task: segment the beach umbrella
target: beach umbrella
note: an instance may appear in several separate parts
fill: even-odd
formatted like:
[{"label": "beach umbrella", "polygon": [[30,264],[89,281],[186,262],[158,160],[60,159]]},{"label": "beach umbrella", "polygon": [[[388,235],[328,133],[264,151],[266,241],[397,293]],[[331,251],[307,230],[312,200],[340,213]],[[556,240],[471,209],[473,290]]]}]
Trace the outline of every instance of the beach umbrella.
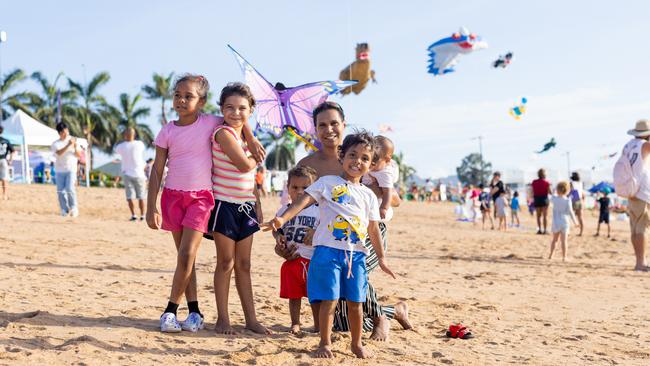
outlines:
[{"label": "beach umbrella", "polygon": [[612,184],[602,181],[601,182],[595,185],[589,189],[589,192],[592,193],[602,192],[605,193],[611,193],[615,192],[614,186]]}]

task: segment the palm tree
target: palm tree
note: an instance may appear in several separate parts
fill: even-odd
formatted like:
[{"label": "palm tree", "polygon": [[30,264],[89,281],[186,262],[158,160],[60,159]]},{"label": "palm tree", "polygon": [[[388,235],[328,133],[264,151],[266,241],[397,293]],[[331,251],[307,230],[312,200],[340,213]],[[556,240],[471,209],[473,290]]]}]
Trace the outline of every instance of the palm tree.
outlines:
[{"label": "palm tree", "polygon": [[404,155],[401,151],[397,154],[393,154],[393,159],[398,166],[399,170],[399,185],[404,186],[407,179],[416,173],[416,169],[406,164],[404,160]]},{"label": "palm tree", "polygon": [[147,99],[154,100],[161,100],[161,123],[163,126],[167,124],[166,108],[165,104],[167,100],[171,100],[173,95],[172,84],[173,72],[166,76],[156,73],[154,73],[152,77],[154,83],[150,85],[145,85],[141,88]]},{"label": "palm tree", "polygon": [[81,100],[76,112],[77,123],[80,123],[83,127],[83,131],[88,141],[88,155],[87,160],[92,168],[91,150],[94,144],[99,148],[107,152],[112,148],[115,128],[112,123],[114,121],[106,114],[106,107],[108,104],[103,96],[99,94],[99,88],[104,85],[110,80],[110,76],[108,72],[101,72],[95,75],[85,86],[68,78],[68,82],[71,89],[75,91],[77,95]]},{"label": "palm tree", "polygon": [[295,151],[297,144],[295,137],[287,132],[278,137],[270,133],[264,132],[258,136],[261,144],[269,151],[266,158],[265,165],[268,169],[279,170],[287,170],[295,165]]},{"label": "palm tree", "polygon": [[151,108],[138,106],[138,103],[141,99],[141,95],[137,94],[132,98],[126,93],[122,93],[120,96],[119,108],[110,105],[106,106],[106,111],[114,120],[114,124],[117,128],[113,131],[115,135],[112,142],[113,146],[120,140],[118,134],[128,128],[134,128],[139,139],[148,146],[151,146],[154,138],[153,134],[149,126],[139,121],[143,118],[149,116]]},{"label": "palm tree", "polygon": [[4,80],[0,74],[0,121],[4,120],[10,116],[10,112],[6,107],[10,107],[14,112],[19,109],[27,111],[28,109],[24,102],[28,95],[28,92],[22,92],[11,95],[7,93],[20,82],[27,78],[27,76],[23,70],[17,68],[5,76]]},{"label": "palm tree", "polygon": [[[73,135],[80,135],[83,131],[83,127],[76,123],[74,100],[76,96],[76,92],[70,89],[61,91],[57,88],[57,84],[60,78],[64,76],[62,72],[57,75],[53,83],[49,82],[46,77],[39,72],[33,72],[31,78],[38,83],[41,88],[41,94],[29,93],[29,100],[27,103],[30,109],[29,112],[33,117],[43,122],[50,127],[55,127],[57,120],[57,113],[60,113],[62,120],[67,122]],[[59,96],[61,100],[61,112],[59,109]]]}]

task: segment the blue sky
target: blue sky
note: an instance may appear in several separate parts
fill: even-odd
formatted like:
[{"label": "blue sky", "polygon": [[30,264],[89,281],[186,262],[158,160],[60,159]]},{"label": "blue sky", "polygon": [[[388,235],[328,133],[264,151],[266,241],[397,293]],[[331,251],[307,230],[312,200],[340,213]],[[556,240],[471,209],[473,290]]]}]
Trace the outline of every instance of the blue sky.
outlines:
[{"label": "blue sky", "polygon": [[[644,42],[650,32],[650,3],[639,1],[606,2],[600,1],[489,2],[336,0],[332,1],[128,1],[21,1],[4,2],[0,16],[0,29],[8,32],[8,41],[0,46],[3,73],[18,66],[29,72],[40,70],[52,80],[59,71],[78,81],[102,71],[109,71],[112,79],[102,92],[115,104],[120,92],[137,93],[142,85],[150,82],[152,72],[192,72],[205,74],[216,93],[228,81],[241,80],[240,70],[225,44],[231,44],[272,82],[281,81],[288,85],[333,78],[354,59],[355,42],[368,42],[372,48],[371,59],[379,83],[369,84],[362,94],[338,98],[351,124],[377,131],[379,124],[390,124],[395,131],[389,135],[422,177],[452,174],[465,155],[478,150],[478,142],[471,137],[483,135],[484,156],[498,169],[543,167],[566,171],[565,152],[570,151],[572,168],[610,169],[614,160],[599,162],[598,157],[617,151],[627,140],[625,133],[640,118],[650,118],[650,74],[647,70],[650,51]],[[483,37],[490,47],[462,58],[454,73],[435,78],[426,72],[428,45],[456,31],[462,25]],[[528,114],[520,121],[513,120],[507,111],[520,97],[528,97]],[[514,63],[506,70],[492,70],[490,62],[509,50],[515,53]],[[542,155],[532,154],[553,136],[559,142],[556,149]],[[156,133],[158,104],[152,103],[152,114],[148,121]]]}]

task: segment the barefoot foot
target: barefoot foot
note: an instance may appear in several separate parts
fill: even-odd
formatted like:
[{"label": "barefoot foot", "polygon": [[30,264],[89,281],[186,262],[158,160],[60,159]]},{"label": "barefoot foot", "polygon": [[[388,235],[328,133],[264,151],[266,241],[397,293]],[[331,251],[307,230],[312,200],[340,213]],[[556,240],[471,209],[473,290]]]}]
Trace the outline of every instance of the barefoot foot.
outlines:
[{"label": "barefoot foot", "polygon": [[366,349],[365,347],[361,346],[355,346],[353,345],[351,349],[354,354],[359,358],[365,359],[374,357],[374,354]]},{"label": "barefoot foot", "polygon": [[245,328],[254,332],[255,333],[259,334],[268,335],[272,334],[272,333],[268,328],[264,327],[261,323],[257,322],[254,323],[248,324],[245,327]]},{"label": "barefoot foot", "polygon": [[219,334],[230,335],[235,335],[238,333],[231,326],[229,322],[220,322],[218,320],[215,326],[215,332]]},{"label": "barefoot foot", "polygon": [[389,337],[390,327],[390,323],[388,319],[384,316],[379,316],[381,317],[374,318],[374,326],[372,334],[369,338],[376,341],[387,341]]},{"label": "barefoot foot", "polygon": [[303,333],[302,332],[300,324],[293,324],[291,327],[290,333],[295,335],[299,335]]},{"label": "barefoot foot", "polygon": [[394,319],[397,320],[404,330],[408,330],[414,328],[410,322],[409,317],[409,308],[407,302],[400,302],[395,305],[395,312]]},{"label": "barefoot foot", "polygon": [[330,345],[320,345],[318,349],[314,352],[314,357],[319,358],[334,358],[334,354],[331,350]]}]

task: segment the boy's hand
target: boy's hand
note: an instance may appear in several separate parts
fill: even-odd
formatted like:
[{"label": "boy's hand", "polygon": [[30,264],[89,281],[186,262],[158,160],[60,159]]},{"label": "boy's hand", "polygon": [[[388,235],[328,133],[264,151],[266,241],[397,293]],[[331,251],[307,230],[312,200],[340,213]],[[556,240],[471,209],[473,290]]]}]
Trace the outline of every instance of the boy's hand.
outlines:
[{"label": "boy's hand", "polygon": [[284,221],[282,218],[278,217],[274,217],[271,221],[260,224],[260,228],[264,231],[269,231],[271,230],[276,231],[284,225]]},{"label": "boy's hand", "polygon": [[395,275],[385,262],[384,257],[380,258],[378,263],[380,268],[387,274],[394,278],[395,280],[396,276]]},{"label": "boy's hand", "polygon": [[276,239],[276,246],[278,246],[282,248],[286,248],[286,240],[285,236],[278,233],[275,239]]},{"label": "boy's hand", "polygon": [[162,220],[161,216],[156,207],[155,209],[151,210],[147,210],[146,215],[146,221],[148,225],[151,229],[157,230],[161,228]]},{"label": "boy's hand", "polygon": [[306,230],[306,234],[303,243],[308,246],[312,246],[313,238],[315,231],[315,230],[309,228]]}]

